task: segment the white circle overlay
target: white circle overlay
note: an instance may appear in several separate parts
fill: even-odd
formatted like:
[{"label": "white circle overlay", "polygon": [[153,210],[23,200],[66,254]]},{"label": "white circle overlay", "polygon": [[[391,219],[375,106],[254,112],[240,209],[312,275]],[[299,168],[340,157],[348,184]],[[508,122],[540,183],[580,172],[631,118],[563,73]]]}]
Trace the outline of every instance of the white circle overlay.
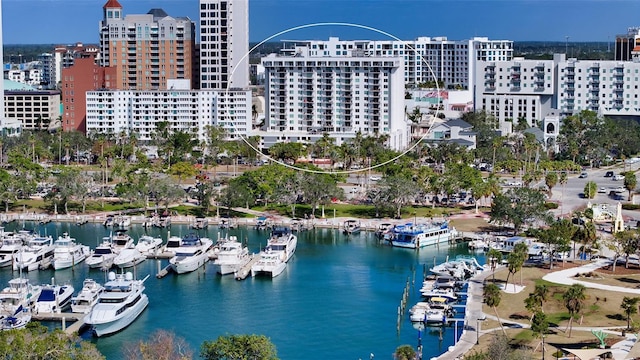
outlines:
[{"label": "white circle overlay", "polygon": [[[430,132],[435,122],[432,122],[425,133],[416,142],[401,153],[393,158],[381,163],[358,169],[330,170],[332,171],[319,170],[297,167],[275,159],[263,153],[247,140],[242,134],[238,133],[238,136],[252,149],[261,156],[266,158],[273,162],[284,166],[291,169],[312,173],[333,175],[338,174],[348,174],[369,171],[393,162],[405,155],[417,147],[423,141]],[[313,23],[296,26],[283,30],[268,37],[252,47],[248,52],[241,57],[238,63],[245,61],[253,51],[265,43],[275,38],[288,33],[299,30],[316,27],[337,26],[357,28],[372,31],[384,35],[402,43],[405,47],[405,51],[408,49],[417,55],[415,48],[403,40],[385,31],[370,26],[352,23],[340,22],[322,22],[320,23]],[[428,67],[429,71],[435,80],[437,95],[438,106],[436,106],[435,118],[437,118],[440,110],[440,87],[436,76],[429,64],[422,55],[419,55],[421,61]],[[228,78],[232,79],[237,67],[235,67]],[[229,81],[226,91],[228,93],[231,87],[231,81]],[[235,129],[235,122],[233,122],[233,126]]]}]

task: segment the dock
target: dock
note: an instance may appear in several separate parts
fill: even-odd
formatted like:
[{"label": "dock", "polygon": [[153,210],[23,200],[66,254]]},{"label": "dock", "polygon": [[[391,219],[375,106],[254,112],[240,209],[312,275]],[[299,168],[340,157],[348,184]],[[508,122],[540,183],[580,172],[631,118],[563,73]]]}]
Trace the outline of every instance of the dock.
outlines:
[{"label": "dock", "polygon": [[[80,333],[81,329],[86,326],[85,319],[87,315],[83,313],[71,313],[67,312],[61,313],[42,313],[32,313],[32,319],[42,321],[60,321],[62,324],[62,330],[69,334]],[[72,323],[67,327],[66,321],[71,321]]]},{"label": "dock", "polygon": [[160,279],[166,276],[171,272],[173,271],[170,265],[168,265],[162,269],[156,274],[156,278]]},{"label": "dock", "polygon": [[251,269],[252,265],[256,263],[260,258],[260,256],[256,254],[252,254],[251,256],[251,260],[246,264],[241,269],[234,273],[234,276],[236,280],[243,280],[247,278],[251,272]]}]

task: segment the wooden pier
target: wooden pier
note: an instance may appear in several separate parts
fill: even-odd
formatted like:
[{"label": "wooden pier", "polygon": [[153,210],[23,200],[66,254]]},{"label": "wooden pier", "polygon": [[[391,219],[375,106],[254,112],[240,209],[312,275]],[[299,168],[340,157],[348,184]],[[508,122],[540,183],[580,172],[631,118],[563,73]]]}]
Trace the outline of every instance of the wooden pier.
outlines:
[{"label": "wooden pier", "polygon": [[[166,276],[171,272],[173,271],[170,265],[167,265],[167,266],[157,272],[159,273],[156,274],[156,278],[160,279]],[[159,263],[158,265],[160,265]]]},{"label": "wooden pier", "polygon": [[[80,333],[83,327],[87,326],[85,319],[88,314],[80,313],[70,313],[66,312],[62,313],[43,313],[41,312],[32,314],[32,319],[42,321],[60,321],[62,324],[62,330],[69,334]],[[68,327],[66,321],[70,321],[72,322]]]},{"label": "wooden pier", "polygon": [[252,254],[251,256],[251,260],[244,266],[241,269],[234,273],[234,276],[236,280],[243,280],[247,278],[251,272],[251,269],[252,265],[256,263],[260,258],[260,256],[256,254]]}]

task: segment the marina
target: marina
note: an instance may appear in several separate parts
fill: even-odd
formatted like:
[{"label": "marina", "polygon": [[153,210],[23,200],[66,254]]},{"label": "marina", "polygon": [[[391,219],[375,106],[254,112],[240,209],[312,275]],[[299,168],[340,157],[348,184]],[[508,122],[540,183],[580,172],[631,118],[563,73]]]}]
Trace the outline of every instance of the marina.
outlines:
[{"label": "marina", "polygon": [[[81,336],[94,342],[108,358],[119,358],[122,343],[144,338],[159,328],[170,330],[182,337],[196,350],[203,341],[228,333],[258,333],[267,335],[277,347],[279,356],[284,359],[305,357],[315,359],[338,358],[363,358],[372,353],[384,358],[392,353],[397,346],[405,344],[417,345],[418,333],[410,321],[407,308],[403,313],[401,320],[397,325],[397,299],[408,277],[412,279],[407,296],[409,304],[420,300],[420,281],[423,265],[443,262],[449,257],[469,253],[465,244],[451,246],[447,244],[415,250],[390,247],[370,232],[363,232],[346,237],[339,227],[332,229],[317,229],[298,233],[297,253],[278,277],[248,277],[255,258],[232,276],[220,276],[213,265],[204,266],[190,273],[179,275],[170,272],[161,280],[150,278],[145,283],[149,306],[127,328],[108,337],[93,338],[87,330]],[[94,246],[110,231],[99,223],[91,222],[80,227],[72,223],[50,223],[45,225],[18,222],[10,224],[16,228],[24,226],[56,237],[66,232],[80,243]],[[85,278],[91,278],[102,284],[106,282],[107,273],[81,263],[74,267],[56,271],[51,270],[35,271],[24,275],[34,284],[49,283],[53,276],[58,284],[69,283],[80,290]],[[445,326],[425,328],[422,332],[423,358],[437,356],[453,344],[455,327],[451,323]],[[199,235],[214,239],[220,238],[219,233],[232,235],[246,242],[250,252],[255,254],[265,246],[269,233],[242,226],[235,229],[222,229],[209,225],[208,229],[199,231]],[[169,264],[166,255],[154,260],[150,258],[128,270],[134,272],[134,278],[141,279],[148,275],[155,276]],[[167,229],[149,228],[133,225],[128,232],[135,240],[144,234],[167,240]],[[193,231],[187,223],[180,225],[173,223],[170,236],[181,237]],[[83,328],[76,313],[58,317],[78,328]],[[0,270],[0,281],[5,283],[17,275],[8,268]],[[217,313],[214,320],[202,315],[202,308]],[[51,327],[61,327],[61,320],[44,322]],[[180,309],[181,324],[175,323],[176,309]],[[308,308],[318,309],[314,316],[309,316]],[[244,274],[246,281],[235,281]],[[308,348],[315,349],[309,357]]]}]

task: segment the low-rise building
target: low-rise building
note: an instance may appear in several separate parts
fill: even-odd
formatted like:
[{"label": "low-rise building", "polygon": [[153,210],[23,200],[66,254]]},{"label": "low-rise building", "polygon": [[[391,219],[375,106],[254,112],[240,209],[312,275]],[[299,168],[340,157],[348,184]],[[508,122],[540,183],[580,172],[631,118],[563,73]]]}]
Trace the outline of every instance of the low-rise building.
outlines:
[{"label": "low-rise building", "polygon": [[4,113],[5,118],[9,121],[19,122],[22,129],[37,130],[45,130],[50,128],[50,124],[59,118],[61,109],[60,102],[60,91],[54,90],[38,90],[29,86],[8,80],[4,80],[4,102],[5,106]]}]

